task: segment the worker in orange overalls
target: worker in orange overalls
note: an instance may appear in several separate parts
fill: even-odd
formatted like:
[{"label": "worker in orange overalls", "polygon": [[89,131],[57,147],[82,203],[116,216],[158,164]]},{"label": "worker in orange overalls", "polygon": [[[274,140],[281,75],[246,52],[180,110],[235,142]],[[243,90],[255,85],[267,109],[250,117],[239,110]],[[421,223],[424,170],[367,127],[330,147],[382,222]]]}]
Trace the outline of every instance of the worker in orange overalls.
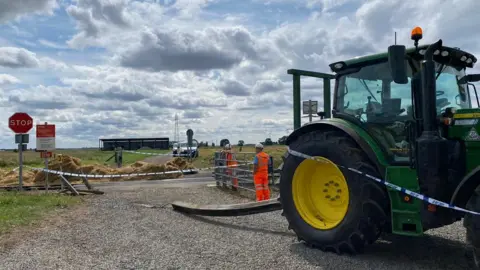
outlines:
[{"label": "worker in orange overalls", "polygon": [[238,163],[232,150],[230,144],[226,144],[225,147],[224,153],[226,154],[227,175],[229,175],[232,180],[232,188],[233,190],[237,190],[238,186],[238,178],[235,177],[236,173],[236,170]]},{"label": "worker in orange overalls", "polygon": [[270,156],[263,151],[264,148],[262,144],[259,143],[255,145],[256,153],[253,163],[254,165],[253,173],[254,177],[254,181],[256,193],[256,197],[257,201],[270,200],[270,191],[268,185],[268,168],[270,164]]}]

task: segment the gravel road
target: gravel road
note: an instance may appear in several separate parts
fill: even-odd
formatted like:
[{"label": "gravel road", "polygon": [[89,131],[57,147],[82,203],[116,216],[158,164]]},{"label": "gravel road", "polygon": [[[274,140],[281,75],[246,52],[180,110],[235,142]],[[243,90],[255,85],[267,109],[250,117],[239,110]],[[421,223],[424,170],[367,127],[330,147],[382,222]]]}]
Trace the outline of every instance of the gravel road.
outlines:
[{"label": "gravel road", "polygon": [[246,200],[222,192],[211,187],[199,184],[185,188],[163,186],[107,188],[105,195],[88,197],[86,206],[59,217],[52,218],[32,233],[23,235],[0,250],[0,269],[290,269],[379,269],[398,270],[431,269],[470,269],[465,258],[464,231],[460,223],[431,232],[427,237],[420,239],[396,238],[393,243],[383,240],[368,249],[366,254],[353,257],[337,255],[307,248],[301,244],[287,228],[286,222],[279,212],[274,212],[243,217],[193,217],[174,212],[169,205],[162,208],[148,208],[138,205],[144,203],[158,205],[164,205],[175,200],[183,200],[202,204],[215,203],[241,202]]}]

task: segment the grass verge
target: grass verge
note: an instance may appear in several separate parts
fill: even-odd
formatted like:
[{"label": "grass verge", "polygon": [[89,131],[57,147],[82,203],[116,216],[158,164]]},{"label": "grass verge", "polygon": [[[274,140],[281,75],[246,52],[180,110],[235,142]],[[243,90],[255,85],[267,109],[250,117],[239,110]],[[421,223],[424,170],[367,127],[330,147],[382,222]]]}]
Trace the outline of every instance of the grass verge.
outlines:
[{"label": "grass verge", "polygon": [[56,209],[65,208],[75,204],[81,202],[81,198],[57,194],[41,193],[7,192],[0,192],[0,235],[4,234],[17,227],[22,226],[29,225],[45,216],[47,213]]},{"label": "grass verge", "polygon": [[[81,159],[83,165],[103,164],[105,163],[110,164],[114,164],[114,158],[106,162],[114,153],[113,151],[102,151],[95,149],[66,149],[64,150],[57,150],[53,153],[68,155]],[[0,168],[6,170],[10,170],[18,166],[18,153],[11,151],[0,151]],[[41,153],[29,150],[23,152],[24,164],[33,167],[44,167],[44,160],[40,158],[40,154]],[[148,155],[129,153],[123,153],[123,160],[124,164],[130,164],[148,157]],[[166,150],[139,150],[139,152],[165,153],[169,151]]]},{"label": "grass verge", "polygon": [[[112,151],[102,151],[95,149],[70,149],[66,150],[56,150],[55,154],[63,154],[75,157],[81,159],[82,165],[105,164],[114,165],[114,159],[112,159],[107,162],[105,161],[115,153]],[[209,167],[213,166],[214,153],[222,149],[219,147],[199,147],[199,157],[192,160],[193,164],[198,168]],[[6,170],[10,170],[18,166],[18,153],[11,151],[0,151],[0,169]],[[274,168],[278,167],[282,163],[281,156],[286,152],[286,147],[282,145],[276,145],[272,146],[266,146],[264,151],[268,154],[274,157]],[[40,157],[40,153],[32,151],[24,151],[24,164],[29,166],[38,167],[44,167],[44,162]],[[241,152],[238,146],[233,146],[233,151],[238,153],[238,159],[242,160],[253,161],[254,154],[243,154],[247,152],[253,153],[255,150],[253,146],[244,146]],[[140,154],[124,152],[123,157],[123,164],[128,165],[144,159],[151,156]],[[139,152],[162,153],[171,153],[171,150],[156,150],[150,149],[148,150],[139,150]]]}]

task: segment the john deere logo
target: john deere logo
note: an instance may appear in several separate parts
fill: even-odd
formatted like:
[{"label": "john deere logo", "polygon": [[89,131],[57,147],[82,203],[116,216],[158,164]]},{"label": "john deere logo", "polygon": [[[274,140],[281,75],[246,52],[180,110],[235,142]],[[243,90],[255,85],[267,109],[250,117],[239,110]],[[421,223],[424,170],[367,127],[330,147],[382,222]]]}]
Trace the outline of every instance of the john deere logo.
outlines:
[{"label": "john deere logo", "polygon": [[465,138],[465,140],[474,141],[480,141],[480,135],[479,135],[474,127],[473,126]]}]

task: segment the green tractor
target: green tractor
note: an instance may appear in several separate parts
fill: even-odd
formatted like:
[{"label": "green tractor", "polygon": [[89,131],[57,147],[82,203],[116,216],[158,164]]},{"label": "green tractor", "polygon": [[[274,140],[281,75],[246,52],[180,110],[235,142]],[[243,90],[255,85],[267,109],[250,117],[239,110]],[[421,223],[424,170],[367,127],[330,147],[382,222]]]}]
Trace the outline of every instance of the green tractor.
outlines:
[{"label": "green tractor", "polygon": [[[480,114],[479,103],[475,87],[471,82],[480,81],[480,74],[466,75],[466,68],[472,68],[477,60],[473,55],[458,48],[442,46],[442,40],[432,44],[419,46],[418,42],[422,37],[421,28],[417,27],[412,32],[414,47],[407,49],[402,45],[391,45],[387,52],[333,63],[329,66],[336,75],[298,70],[288,70],[293,75],[294,129],[286,141],[289,149],[317,158],[315,160],[298,157],[290,152],[284,156],[280,185],[280,202],[289,226],[301,240],[309,246],[338,253],[361,253],[366,245],[374,243],[383,232],[409,236],[421,236],[427,230],[448,225],[463,219],[467,237],[477,268],[480,262],[480,215],[462,212],[446,207],[440,207],[369,179],[366,175],[378,178],[413,192],[475,212],[480,212]],[[323,119],[300,126],[300,75],[322,78],[324,82],[324,111],[317,114]],[[335,79],[333,108],[330,108],[330,82]]]}]

